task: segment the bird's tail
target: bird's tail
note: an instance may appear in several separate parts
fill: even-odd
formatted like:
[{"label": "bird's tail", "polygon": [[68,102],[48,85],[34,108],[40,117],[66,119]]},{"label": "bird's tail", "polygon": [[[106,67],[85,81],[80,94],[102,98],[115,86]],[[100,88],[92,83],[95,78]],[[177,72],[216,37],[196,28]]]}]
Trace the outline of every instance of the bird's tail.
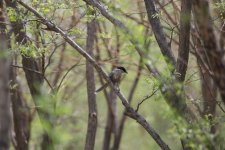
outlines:
[{"label": "bird's tail", "polygon": [[95,93],[97,93],[104,89],[108,86],[108,83],[105,83],[104,85],[95,91]]}]

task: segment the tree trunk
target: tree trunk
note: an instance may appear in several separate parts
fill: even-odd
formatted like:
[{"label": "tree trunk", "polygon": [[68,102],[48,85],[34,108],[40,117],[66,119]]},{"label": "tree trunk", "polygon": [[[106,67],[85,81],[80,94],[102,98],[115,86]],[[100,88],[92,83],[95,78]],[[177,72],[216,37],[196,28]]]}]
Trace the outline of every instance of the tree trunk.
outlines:
[{"label": "tree trunk", "polygon": [[[39,98],[40,94],[41,96],[40,88],[43,83],[44,79],[44,75],[43,75],[38,67],[38,63],[37,63],[36,59],[30,56],[26,56],[24,55],[26,54],[22,55],[22,60],[23,70],[24,70],[28,86],[32,97],[36,106],[39,106],[41,102]],[[12,22],[11,21],[13,31],[16,38],[16,42],[22,45],[26,44],[27,42],[27,37],[25,32],[24,25],[23,21],[18,17],[16,21]],[[53,144],[53,140],[49,133],[45,130],[43,134],[42,150],[52,150],[54,149]],[[37,107],[37,111],[41,119],[48,122],[51,127],[53,127],[53,123],[50,120],[50,115],[47,111],[40,107]],[[7,6],[12,8],[16,11],[18,16],[19,16],[19,10],[18,10],[16,1],[9,0],[5,0]]]},{"label": "tree trunk", "polygon": [[[88,119],[88,124],[86,137],[85,150],[94,150],[95,140],[97,128],[97,108],[96,101],[95,86],[94,69],[90,62],[86,61],[86,73],[87,85],[88,103],[89,112]],[[95,41],[96,31],[96,20],[94,19],[89,23],[87,25],[87,53],[91,56],[93,57],[94,39]]]},{"label": "tree trunk", "polygon": [[224,103],[225,103],[225,72],[224,55],[224,51],[220,46],[220,42],[219,44],[216,40],[216,36],[214,32],[213,24],[211,14],[210,16],[209,2],[206,0],[193,0],[193,10],[195,18],[195,20],[197,24],[197,28],[204,47],[204,53],[200,54],[202,55],[206,55],[203,57],[207,58],[207,62],[208,67],[212,73],[212,77],[218,88],[220,92],[221,97]]},{"label": "tree trunk", "polygon": [[9,57],[10,59],[9,53],[9,49],[8,45],[9,45],[7,38],[6,29],[6,27],[4,23],[5,21],[3,7],[3,1],[0,1],[0,150],[8,150],[10,146],[11,134],[11,115],[10,108],[9,89],[9,78],[10,62]]}]

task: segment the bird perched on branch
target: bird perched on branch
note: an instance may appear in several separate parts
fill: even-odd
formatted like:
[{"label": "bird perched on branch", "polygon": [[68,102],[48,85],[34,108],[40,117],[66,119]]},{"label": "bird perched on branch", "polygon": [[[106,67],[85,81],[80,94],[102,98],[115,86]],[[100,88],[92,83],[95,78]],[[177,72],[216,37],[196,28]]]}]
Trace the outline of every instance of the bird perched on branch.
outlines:
[{"label": "bird perched on branch", "polygon": [[[128,72],[126,70],[124,67],[118,66],[119,67],[115,67],[109,75],[109,77],[111,81],[114,85],[118,86],[118,85],[120,82],[123,74]],[[96,93],[99,92],[104,89],[109,85],[109,83],[105,83],[103,86],[96,90]]]}]

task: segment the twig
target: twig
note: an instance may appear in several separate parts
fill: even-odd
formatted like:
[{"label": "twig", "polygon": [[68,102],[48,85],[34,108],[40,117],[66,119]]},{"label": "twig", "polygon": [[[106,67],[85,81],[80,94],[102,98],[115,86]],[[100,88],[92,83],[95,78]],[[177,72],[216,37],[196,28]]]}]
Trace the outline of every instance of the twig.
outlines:
[{"label": "twig", "polygon": [[153,94],[147,95],[143,100],[142,98],[141,102],[139,102],[135,111],[138,112],[140,105],[148,99],[152,97],[153,95],[154,97],[154,95],[159,89],[159,88],[155,90],[151,93]]},{"label": "twig", "polygon": [[34,70],[21,66],[15,65],[11,65],[11,67],[14,67],[24,69],[32,72],[35,73],[39,74],[43,76],[44,79],[47,83],[51,89],[52,91],[54,89],[47,78],[45,78],[47,77],[43,75],[44,74],[38,71]]},{"label": "twig", "polygon": [[225,113],[225,109],[221,106],[221,102],[216,101],[217,104],[223,113]]},{"label": "twig", "polygon": [[172,29],[170,37],[169,46],[171,47],[172,42],[173,38],[173,35],[175,27],[176,26],[172,27]]},{"label": "twig", "polygon": [[57,89],[58,92],[64,80],[71,70],[73,69],[79,64],[80,60],[76,63],[77,64],[72,65],[67,71],[62,78],[59,85]]},{"label": "twig", "polygon": [[11,67],[14,67],[28,70],[29,71],[42,75],[43,75],[41,72],[27,68],[22,66],[14,65],[12,63]]},{"label": "twig", "polygon": [[64,42],[58,45],[55,44],[55,46],[53,50],[48,59],[48,61],[45,67],[44,68],[44,73],[45,71],[49,66],[51,64],[51,60],[53,55],[58,48],[62,45],[64,44]]}]

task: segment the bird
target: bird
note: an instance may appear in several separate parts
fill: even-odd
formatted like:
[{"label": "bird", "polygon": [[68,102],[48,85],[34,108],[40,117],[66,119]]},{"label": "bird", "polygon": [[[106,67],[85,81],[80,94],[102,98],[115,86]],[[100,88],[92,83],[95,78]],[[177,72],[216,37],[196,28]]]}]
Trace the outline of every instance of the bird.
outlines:
[{"label": "bird", "polygon": [[[109,75],[108,75],[111,81],[114,85],[118,86],[118,85],[120,82],[123,74],[126,73],[126,74],[128,73],[126,69],[125,68],[121,66],[116,66],[118,67],[115,67]],[[105,83],[104,85],[96,90],[95,93],[97,93],[101,91],[106,88],[109,84],[110,83]]]}]

